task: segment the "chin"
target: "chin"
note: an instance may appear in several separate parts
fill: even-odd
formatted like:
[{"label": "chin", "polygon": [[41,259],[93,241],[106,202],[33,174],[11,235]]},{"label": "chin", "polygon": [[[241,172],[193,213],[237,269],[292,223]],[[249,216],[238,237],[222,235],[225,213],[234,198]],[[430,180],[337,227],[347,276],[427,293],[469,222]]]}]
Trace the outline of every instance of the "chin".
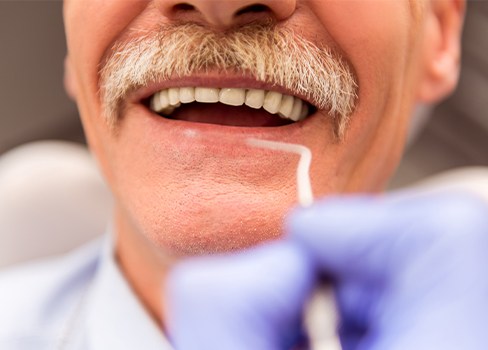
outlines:
[{"label": "chin", "polygon": [[184,224],[174,228],[175,230],[170,232],[166,229],[153,228],[149,235],[149,239],[157,244],[161,251],[165,252],[175,257],[179,257],[230,252],[255,246],[261,243],[277,239],[283,234],[282,225],[282,218],[269,219],[265,222],[259,219],[243,218],[234,222],[221,222],[215,225],[209,225],[205,227],[195,227],[191,224]]},{"label": "chin", "polygon": [[273,199],[277,194],[266,196],[244,196],[220,197],[205,200],[201,197],[189,199],[187,193],[179,201],[175,199],[168,202],[153,206],[151,211],[145,210],[144,214],[133,208],[133,212],[125,213],[125,219],[130,215],[139,219],[131,221],[136,225],[131,225],[136,235],[141,235],[147,239],[156,246],[158,250],[168,257],[178,258],[188,256],[227,252],[252,247],[264,242],[277,239],[282,236],[284,232],[283,225],[284,219],[294,205],[294,193],[280,194],[281,200]]}]

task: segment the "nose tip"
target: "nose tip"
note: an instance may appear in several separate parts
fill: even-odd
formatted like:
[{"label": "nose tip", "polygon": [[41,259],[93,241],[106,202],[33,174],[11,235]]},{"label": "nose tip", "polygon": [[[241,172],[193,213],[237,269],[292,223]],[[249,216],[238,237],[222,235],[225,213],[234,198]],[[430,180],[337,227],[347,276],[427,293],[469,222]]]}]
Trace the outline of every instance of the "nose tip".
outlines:
[{"label": "nose tip", "polygon": [[296,9],[296,0],[188,0],[184,2],[176,0],[159,0],[159,7],[165,16],[172,20],[202,22],[210,26],[225,29],[246,24],[254,21],[265,20],[282,21],[290,17]]}]

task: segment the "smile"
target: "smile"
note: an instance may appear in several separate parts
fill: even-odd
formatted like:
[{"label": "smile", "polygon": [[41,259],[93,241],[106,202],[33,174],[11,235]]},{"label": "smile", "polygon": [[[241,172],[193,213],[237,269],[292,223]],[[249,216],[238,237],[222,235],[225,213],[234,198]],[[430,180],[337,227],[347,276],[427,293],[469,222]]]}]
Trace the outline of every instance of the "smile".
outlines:
[{"label": "smile", "polygon": [[314,112],[315,108],[307,102],[297,97],[270,90],[247,88],[220,88],[195,86],[197,87],[174,87],[161,90],[152,95],[149,99],[149,107],[151,111],[167,119],[181,120],[204,123],[237,126],[279,126],[286,125],[304,120]]}]

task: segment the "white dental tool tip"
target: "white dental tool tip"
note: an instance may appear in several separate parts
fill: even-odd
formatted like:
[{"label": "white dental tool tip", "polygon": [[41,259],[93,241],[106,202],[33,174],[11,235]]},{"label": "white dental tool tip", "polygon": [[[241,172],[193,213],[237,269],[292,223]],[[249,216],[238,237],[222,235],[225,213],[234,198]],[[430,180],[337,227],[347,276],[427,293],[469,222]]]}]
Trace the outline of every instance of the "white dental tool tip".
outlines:
[{"label": "white dental tool tip", "polygon": [[322,283],[315,290],[312,296],[309,300],[305,308],[304,319],[306,331],[310,341],[310,350],[341,350],[342,348],[337,332],[337,326],[339,322],[338,317],[338,313],[333,289],[330,284]]},{"label": "white dental tool tip", "polygon": [[297,195],[299,204],[303,207],[307,207],[313,205],[313,196],[309,172],[312,156],[310,149],[302,145],[282,142],[250,138],[246,140],[250,146],[267,149],[292,153],[298,154],[300,158],[297,168]]},{"label": "white dental tool tip", "polygon": [[[342,348],[337,332],[339,320],[337,307],[333,289],[330,284],[321,282],[315,290],[313,295],[309,300],[304,311],[304,323],[310,344],[310,350],[341,350]],[[313,204],[313,197],[309,172],[312,156],[310,149],[302,145],[282,142],[248,138],[247,144],[254,147],[293,153],[300,155],[300,159],[297,168],[297,192],[299,204],[303,207],[307,207]]]}]

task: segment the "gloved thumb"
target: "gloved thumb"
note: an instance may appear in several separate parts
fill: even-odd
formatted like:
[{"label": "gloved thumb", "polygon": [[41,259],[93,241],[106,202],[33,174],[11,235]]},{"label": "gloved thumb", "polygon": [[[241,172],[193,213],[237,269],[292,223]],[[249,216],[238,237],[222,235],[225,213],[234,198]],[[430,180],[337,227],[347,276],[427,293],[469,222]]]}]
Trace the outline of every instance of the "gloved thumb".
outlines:
[{"label": "gloved thumb", "polygon": [[313,273],[307,260],[301,250],[286,242],[278,242],[239,253],[195,259],[179,264],[169,275],[166,291],[166,312],[167,328],[173,345],[179,350],[249,350],[277,350],[288,349],[299,340],[300,334],[301,311],[313,285]]}]

